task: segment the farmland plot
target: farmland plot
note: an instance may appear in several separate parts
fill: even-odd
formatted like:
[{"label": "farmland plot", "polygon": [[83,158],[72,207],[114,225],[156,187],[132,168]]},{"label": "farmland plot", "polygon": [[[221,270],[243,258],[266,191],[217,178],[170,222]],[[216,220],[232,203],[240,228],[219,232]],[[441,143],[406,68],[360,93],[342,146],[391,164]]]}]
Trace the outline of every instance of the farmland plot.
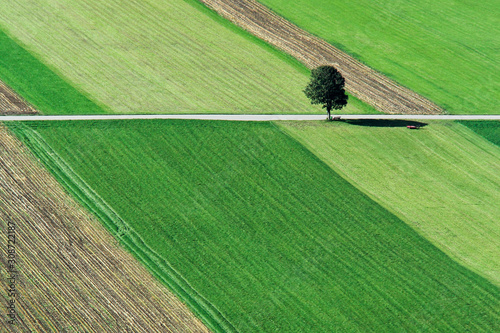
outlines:
[{"label": "farmland plot", "polygon": [[[0,29],[0,78],[9,88],[9,100],[24,100],[29,101],[29,104],[39,112],[49,114],[101,114],[109,112],[105,107],[98,105],[73,87],[61,78],[53,71],[41,62],[2,31]],[[20,94],[22,98],[17,95]]]},{"label": "farmland plot", "polygon": [[[32,123],[14,129],[20,137],[33,130],[92,188],[121,216],[127,225],[124,235],[137,233],[143,241],[142,248],[148,248],[166,262],[182,277],[181,284],[216,309],[212,322],[221,322],[226,331],[258,332],[329,331],[333,328],[348,331],[498,331],[500,294],[498,287],[454,262],[394,215],[361,193],[301,145],[282,132],[274,124],[207,121],[158,121],[120,121]],[[53,162],[51,154],[41,155],[44,161],[59,178],[65,177]],[[38,142],[24,140],[37,152]],[[168,270],[158,277],[169,281]]]},{"label": "farmland plot", "polygon": [[[6,33],[17,41],[61,77],[107,111],[118,113],[305,113],[318,112],[318,108],[311,105],[302,92],[308,80],[308,70],[294,59],[278,51],[221,18],[197,2],[178,0],[114,1],[82,0],[30,1],[0,2],[0,25]],[[374,111],[354,99],[346,112],[361,113]],[[20,62],[10,57],[7,65],[19,66]],[[59,111],[52,108],[46,111],[52,113]],[[42,83],[50,86],[50,80]],[[80,110],[69,110],[76,114]]]},{"label": "farmland plot", "polygon": [[[151,276],[131,255],[118,245],[117,241],[102,227],[101,223],[85,211],[68,196],[57,182],[39,163],[24,146],[0,126],[0,229],[2,233],[0,260],[2,267],[0,285],[0,302],[4,307],[0,328],[1,332],[123,332],[130,331],[153,332],[208,332],[201,322],[191,314],[185,306]],[[13,269],[19,272],[13,281],[8,279],[12,276],[7,270],[7,239],[12,240],[12,235],[15,241],[12,245],[16,262]],[[16,325],[10,326],[5,308],[12,300],[16,301],[14,308]],[[6,294],[9,289],[14,291],[14,298]],[[13,283],[15,287],[8,287]]]},{"label": "farmland plot", "polygon": [[460,123],[471,129],[475,132],[484,137],[491,142],[500,147],[500,121],[461,121]]},{"label": "farmland plot", "polygon": [[260,2],[300,27],[340,48],[375,69],[433,101],[451,113],[464,114],[470,113],[483,114],[498,114],[498,100],[500,100],[500,63],[498,55],[500,44],[500,27],[498,20],[498,0],[487,0],[479,2],[446,0],[439,1],[423,0],[400,0],[396,1],[366,0],[343,1],[337,0],[301,0],[295,1],[273,0],[260,0]]},{"label": "farmland plot", "polygon": [[254,0],[235,1],[227,0],[202,0],[202,2],[222,15],[262,39],[293,56],[310,68],[315,68],[322,65],[333,65],[345,76],[346,88],[350,93],[384,113],[419,114],[438,114],[444,112],[441,108],[429,100],[402,86],[358,61],[353,57],[335,47],[297,27],[288,21],[278,16],[267,8]]},{"label": "farmland plot", "polygon": [[500,148],[482,138],[458,123],[443,121],[435,121],[417,131],[409,131],[404,127],[391,127],[396,121],[366,121],[333,124],[315,123],[280,123],[286,131],[303,143],[325,162],[364,192],[390,210],[449,255],[465,266],[484,276],[494,283],[500,286],[500,205]]},{"label": "farmland plot", "polygon": [[0,81],[0,114],[4,115],[13,114],[34,114],[38,112],[31,106],[22,99],[4,83],[5,82]]}]

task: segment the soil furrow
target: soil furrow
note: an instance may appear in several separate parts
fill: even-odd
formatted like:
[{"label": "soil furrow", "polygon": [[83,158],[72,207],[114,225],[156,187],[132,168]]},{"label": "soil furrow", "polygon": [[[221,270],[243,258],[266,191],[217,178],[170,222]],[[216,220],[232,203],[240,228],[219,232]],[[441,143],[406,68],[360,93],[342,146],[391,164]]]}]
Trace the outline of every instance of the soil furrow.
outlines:
[{"label": "soil furrow", "polygon": [[5,82],[0,81],[0,114],[4,115],[27,114],[38,114],[38,111],[24,100],[16,93],[4,83]]},{"label": "soil furrow", "polygon": [[323,65],[333,65],[338,68],[345,77],[347,90],[356,97],[373,106],[379,111],[392,114],[442,114],[444,110],[426,98],[404,87],[360,62],[321,39],[310,34],[274,13],[268,8],[254,0],[199,0],[221,15],[258,37],[291,55],[303,63],[309,68],[313,68]]},{"label": "soil furrow", "polygon": [[69,197],[57,182],[4,127],[0,126],[0,228],[4,240],[2,245],[5,250],[0,251],[0,264],[4,267],[1,279],[0,302],[5,305],[13,298],[8,296],[7,248],[8,227],[15,225],[16,243],[16,267],[19,272],[16,282],[16,308],[18,323],[14,328],[4,319],[0,324],[0,331],[39,331],[122,332],[208,332],[207,328],[174,296],[154,279],[149,272],[124,250],[102,225]]}]

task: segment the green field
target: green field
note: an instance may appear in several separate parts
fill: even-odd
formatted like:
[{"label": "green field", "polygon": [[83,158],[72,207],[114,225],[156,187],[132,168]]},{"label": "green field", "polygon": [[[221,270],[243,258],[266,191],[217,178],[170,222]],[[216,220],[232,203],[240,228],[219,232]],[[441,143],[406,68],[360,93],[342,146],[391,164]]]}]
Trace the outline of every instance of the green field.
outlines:
[{"label": "green field", "polygon": [[2,31],[0,31],[0,79],[11,87],[38,109],[48,114],[100,114],[107,113],[107,109],[98,105],[83,94],[74,88],[14,41]]},{"label": "green field", "polygon": [[500,146],[500,121],[460,121],[460,123],[471,129],[478,134],[482,136],[496,145]]},{"label": "green field", "polygon": [[[499,288],[453,261],[401,220],[355,188],[314,155],[271,123],[253,123],[201,121],[133,121],[66,122],[37,122],[10,126],[67,186],[71,171],[61,163],[56,163],[59,155],[126,223],[118,227],[107,226],[123,240],[141,237],[144,253],[149,252],[148,247],[170,264],[176,280],[188,287],[178,292],[213,329],[246,332],[326,332],[334,329],[340,331],[416,331],[491,332],[499,330]],[[133,252],[150,268],[153,262],[136,247]],[[206,299],[204,307],[197,307],[189,300]],[[165,270],[160,278],[168,282],[171,278]],[[72,188],[83,202],[82,191]],[[429,129],[411,134],[419,136]]]},{"label": "green field", "polygon": [[[283,128],[353,184],[394,213],[458,262],[484,276],[494,283],[500,286],[500,219],[500,205],[500,148],[456,122],[435,121],[417,131],[411,131],[405,128],[405,122],[395,121],[353,121],[350,123],[282,123]],[[390,127],[397,124],[403,127]]]},{"label": "green field", "polygon": [[[52,71],[107,111],[116,113],[319,113],[322,109],[311,105],[302,92],[308,81],[309,71],[295,60],[229,23],[195,1],[173,0],[156,0],[120,2],[91,0],[22,1],[0,2],[0,28],[37,58],[25,62],[29,55],[10,50],[12,42],[0,35],[0,47],[7,56],[0,61],[0,77],[46,113],[96,113],[85,109],[55,109],[40,102],[47,90],[57,90],[45,75],[39,75],[38,70],[44,73]],[[372,108],[351,97],[351,105],[344,110],[348,113],[374,113]],[[38,88],[40,84],[50,88]]]},{"label": "green field", "polygon": [[301,0],[295,1],[273,0],[259,1],[302,28],[322,38],[404,85],[429,98],[451,113],[489,114],[498,112],[498,100],[500,100],[500,63],[498,55],[500,44],[500,26],[498,22],[498,1],[488,0],[479,2],[447,0],[443,1],[421,0],[400,1],[360,0],[349,1],[329,0]]}]

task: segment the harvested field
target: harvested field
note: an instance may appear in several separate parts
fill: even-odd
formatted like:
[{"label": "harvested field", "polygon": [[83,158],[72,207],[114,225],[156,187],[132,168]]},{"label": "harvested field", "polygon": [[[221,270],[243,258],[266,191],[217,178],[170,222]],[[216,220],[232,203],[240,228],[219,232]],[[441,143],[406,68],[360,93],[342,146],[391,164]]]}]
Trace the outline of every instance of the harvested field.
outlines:
[{"label": "harvested field", "polygon": [[290,54],[310,68],[328,64],[336,66],[346,78],[346,87],[348,91],[361,100],[373,106],[380,111],[388,113],[419,114],[438,114],[444,112],[441,108],[425,98],[393,81],[365,65],[321,39],[317,38],[277,15],[263,5],[253,0],[200,0],[224,17],[230,20],[260,38]]},{"label": "harvested field", "polygon": [[0,257],[2,267],[0,297],[1,304],[6,305],[12,298],[7,295],[7,259],[6,255],[8,229],[15,228],[15,267],[19,272],[16,282],[16,311],[19,320],[15,328],[8,325],[4,310],[0,327],[1,331],[71,332],[208,332],[201,322],[193,316],[185,306],[151,276],[130,254],[125,251],[100,223],[73,201],[47,171],[40,166],[21,143],[10,135],[5,128],[0,126],[0,226],[2,234]]},{"label": "harvested field", "polygon": [[0,79],[0,114],[4,115],[17,114],[38,114],[37,110],[35,109],[25,101],[21,98],[11,89],[3,82]]}]

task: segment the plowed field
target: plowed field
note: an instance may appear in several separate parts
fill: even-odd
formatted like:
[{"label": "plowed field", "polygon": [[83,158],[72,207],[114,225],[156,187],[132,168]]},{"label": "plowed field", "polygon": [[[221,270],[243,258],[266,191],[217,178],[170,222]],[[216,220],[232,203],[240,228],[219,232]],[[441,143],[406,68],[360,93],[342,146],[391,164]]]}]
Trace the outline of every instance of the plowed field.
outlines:
[{"label": "plowed field", "polygon": [[[10,300],[15,299],[15,310],[18,320],[15,328],[11,327],[3,309],[0,331],[73,332],[204,332],[209,331],[175,297],[162,286],[128,253],[119,246],[116,241],[98,222],[75,203],[45,169],[40,166],[21,143],[8,134],[7,130],[0,126],[0,227],[2,235],[0,245],[1,277],[0,302],[4,307]],[[10,274],[6,272],[7,258],[7,238],[14,233],[15,243],[12,248],[15,252],[15,269],[19,272],[14,282],[16,292],[14,298],[7,295]]]},{"label": "plowed field", "polygon": [[321,39],[317,38],[275,14],[266,7],[253,0],[200,0],[226,18],[247,30],[256,36],[281,49],[299,60],[309,68],[313,68],[320,65],[331,64],[336,66],[346,78],[346,87],[349,92],[363,101],[373,106],[380,111],[388,113],[421,114],[436,114],[444,112],[441,108],[432,102],[410,90],[398,84]]},{"label": "plowed field", "polygon": [[32,106],[27,103],[22,99],[4,83],[0,80],[0,114],[34,114],[38,113]]}]

